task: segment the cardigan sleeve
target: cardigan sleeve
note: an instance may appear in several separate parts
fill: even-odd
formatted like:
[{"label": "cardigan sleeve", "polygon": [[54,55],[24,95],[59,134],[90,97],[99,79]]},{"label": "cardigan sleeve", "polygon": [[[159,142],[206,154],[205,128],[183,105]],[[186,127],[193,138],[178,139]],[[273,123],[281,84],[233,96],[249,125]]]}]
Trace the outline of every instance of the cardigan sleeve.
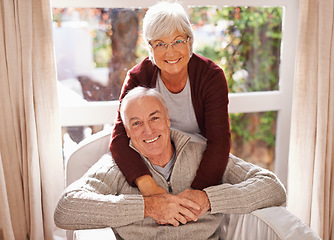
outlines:
[{"label": "cardigan sleeve", "polygon": [[236,157],[231,154],[223,179],[223,184],[204,189],[208,196],[211,206],[211,214],[218,213],[235,214],[248,213],[257,209],[274,206],[280,206],[286,202],[286,192],[284,186],[275,174],[267,170],[252,164],[246,162],[241,159]]},{"label": "cardigan sleeve", "polygon": [[197,171],[196,176],[192,184],[192,187],[198,189],[202,189],[209,186],[220,184],[229,158],[231,139],[228,111],[228,85],[223,70],[212,61],[194,54],[189,64],[189,76],[192,86],[192,98],[197,120],[202,134],[207,140],[207,147],[204,152],[200,165]]}]

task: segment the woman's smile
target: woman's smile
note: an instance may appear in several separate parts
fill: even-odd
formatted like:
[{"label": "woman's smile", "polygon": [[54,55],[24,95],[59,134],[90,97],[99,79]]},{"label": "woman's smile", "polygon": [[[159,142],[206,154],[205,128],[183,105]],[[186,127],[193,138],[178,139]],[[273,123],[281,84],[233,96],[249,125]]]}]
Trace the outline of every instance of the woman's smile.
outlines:
[{"label": "woman's smile", "polygon": [[180,57],[179,59],[173,60],[165,60],[166,63],[170,64],[174,64],[180,61],[181,59]]}]

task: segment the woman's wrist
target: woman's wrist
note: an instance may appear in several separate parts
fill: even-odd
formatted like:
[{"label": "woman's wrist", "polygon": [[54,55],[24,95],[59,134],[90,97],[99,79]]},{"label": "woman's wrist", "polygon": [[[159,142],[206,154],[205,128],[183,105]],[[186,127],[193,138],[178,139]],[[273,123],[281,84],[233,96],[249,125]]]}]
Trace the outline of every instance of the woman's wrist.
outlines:
[{"label": "woman's wrist", "polygon": [[150,175],[143,175],[145,176],[138,177],[135,181],[136,184],[141,192],[143,196],[149,196],[166,193],[166,191],[157,184],[156,183]]}]

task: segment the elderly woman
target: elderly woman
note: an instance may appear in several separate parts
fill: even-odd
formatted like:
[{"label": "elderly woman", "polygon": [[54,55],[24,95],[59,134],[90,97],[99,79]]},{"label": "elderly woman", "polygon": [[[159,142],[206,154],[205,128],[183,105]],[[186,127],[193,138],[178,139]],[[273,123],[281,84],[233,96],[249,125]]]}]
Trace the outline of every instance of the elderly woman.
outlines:
[{"label": "elderly woman", "polygon": [[[207,147],[204,153],[195,178],[190,187],[197,189],[202,189],[206,187],[219,184],[227,164],[230,148],[230,133],[228,113],[228,86],[222,69],[210,60],[192,53],[194,36],[191,24],[182,6],[176,2],[161,2],[149,8],[143,20],[143,37],[149,48],[149,56],[129,71],[123,85],[120,100],[124,97],[129,90],[137,86],[143,86],[154,88],[161,93],[168,106],[171,123],[171,127],[182,131],[192,136],[202,136],[207,142]],[[165,192],[152,179],[149,171],[141,159],[138,153],[129,147],[129,140],[126,133],[119,113],[112,135],[110,149],[113,157],[129,183],[133,186],[137,185],[143,195],[146,196]],[[154,144],[155,138],[149,139],[151,133],[147,133],[147,139],[143,139],[144,144]]]}]

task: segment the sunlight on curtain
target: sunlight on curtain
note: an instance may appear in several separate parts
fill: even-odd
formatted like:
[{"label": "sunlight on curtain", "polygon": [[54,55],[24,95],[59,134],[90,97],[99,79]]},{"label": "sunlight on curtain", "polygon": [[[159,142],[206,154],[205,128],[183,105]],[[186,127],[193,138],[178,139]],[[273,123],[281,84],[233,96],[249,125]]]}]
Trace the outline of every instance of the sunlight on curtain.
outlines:
[{"label": "sunlight on curtain", "polygon": [[8,203],[7,193],[5,183],[3,168],[1,154],[0,152],[0,239],[14,239],[14,236],[12,230],[11,232],[12,227],[10,219],[10,215]]},{"label": "sunlight on curtain", "polygon": [[334,239],[334,132],[334,29],[334,0],[306,0],[300,2],[300,27],[298,47],[296,79],[294,93],[289,164],[288,189],[288,209],[308,224],[325,240]]},{"label": "sunlight on curtain", "polygon": [[53,53],[53,46],[50,2],[42,0],[27,0],[23,1],[3,0],[0,3],[0,128],[1,178],[0,192],[1,206],[1,223],[4,239],[53,239],[53,232],[55,228],[53,221],[53,211],[64,186],[64,181],[62,163],[60,126],[59,122],[56,86],[56,77]]}]

